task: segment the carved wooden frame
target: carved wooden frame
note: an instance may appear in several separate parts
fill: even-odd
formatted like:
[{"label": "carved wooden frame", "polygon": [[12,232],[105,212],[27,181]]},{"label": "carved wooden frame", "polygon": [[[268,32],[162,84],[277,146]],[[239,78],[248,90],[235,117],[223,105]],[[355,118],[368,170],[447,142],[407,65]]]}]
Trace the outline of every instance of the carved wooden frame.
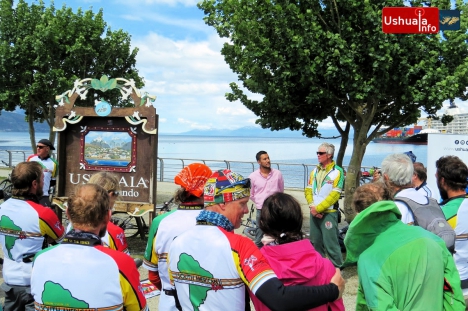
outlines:
[{"label": "carved wooden frame", "polygon": [[[103,126],[101,127],[82,127],[80,142],[81,146],[80,161],[80,166],[85,170],[105,171],[122,172],[135,172],[136,165],[137,137],[136,132],[136,128],[129,127],[131,126],[125,127]],[[97,132],[99,131],[104,132],[124,132],[128,133],[131,138],[131,161],[125,167],[100,165],[91,165],[85,158],[85,144],[86,136],[90,131]]]}]

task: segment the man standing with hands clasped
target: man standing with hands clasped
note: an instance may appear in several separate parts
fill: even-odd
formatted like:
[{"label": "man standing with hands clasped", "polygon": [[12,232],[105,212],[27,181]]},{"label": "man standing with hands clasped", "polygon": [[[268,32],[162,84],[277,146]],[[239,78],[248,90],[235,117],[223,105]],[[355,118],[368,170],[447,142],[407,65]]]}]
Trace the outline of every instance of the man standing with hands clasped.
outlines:
[{"label": "man standing with hands clasped", "polygon": [[[270,159],[266,151],[259,151],[256,155],[256,159],[259,165],[259,169],[250,174],[249,178],[251,182],[251,187],[250,198],[255,204],[257,213],[256,216],[256,222],[258,227],[262,206],[266,198],[275,193],[284,191],[284,182],[283,177],[280,171],[275,169],[271,168]],[[264,232],[259,228],[257,228],[255,236],[255,243],[259,249],[264,245],[261,241]]]},{"label": "man standing with hands clasped", "polygon": [[340,267],[343,262],[341,251],[338,240],[338,212],[334,207],[340,197],[344,182],[344,174],[342,168],[336,165],[333,159],[335,148],[333,144],[323,143],[318,148],[317,155],[319,164],[310,174],[308,185],[305,189],[305,197],[309,205],[311,214],[310,221],[310,239],[316,250],[324,257],[326,254],[336,267]]}]

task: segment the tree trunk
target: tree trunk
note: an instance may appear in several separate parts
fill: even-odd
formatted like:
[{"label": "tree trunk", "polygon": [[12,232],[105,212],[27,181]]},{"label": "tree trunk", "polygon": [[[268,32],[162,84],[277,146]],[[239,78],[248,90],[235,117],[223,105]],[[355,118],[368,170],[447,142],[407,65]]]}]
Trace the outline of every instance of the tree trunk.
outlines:
[{"label": "tree trunk", "polygon": [[55,143],[56,133],[53,129],[55,121],[55,109],[52,104],[50,104],[48,105],[47,114],[47,122],[49,126],[50,130],[49,131],[49,139],[54,146],[55,146]]},{"label": "tree trunk", "polygon": [[346,124],[346,128],[340,133],[342,138],[340,144],[339,150],[336,159],[336,164],[341,167],[343,167],[342,162],[343,164],[343,159],[345,154],[349,139],[350,125],[348,121]]},{"label": "tree trunk", "polygon": [[346,177],[345,188],[344,209],[345,219],[349,224],[353,220],[356,214],[351,205],[352,201],[352,197],[356,189],[359,185],[359,179],[361,176],[361,170],[362,160],[366,150],[367,144],[367,130],[354,128],[353,152],[351,158],[348,168]]},{"label": "tree trunk", "polygon": [[30,101],[29,100],[28,107],[28,114],[27,116],[28,120],[28,124],[30,137],[30,141],[32,149],[32,153],[35,154],[36,152],[36,141],[35,137],[34,118],[34,103],[33,103]]}]

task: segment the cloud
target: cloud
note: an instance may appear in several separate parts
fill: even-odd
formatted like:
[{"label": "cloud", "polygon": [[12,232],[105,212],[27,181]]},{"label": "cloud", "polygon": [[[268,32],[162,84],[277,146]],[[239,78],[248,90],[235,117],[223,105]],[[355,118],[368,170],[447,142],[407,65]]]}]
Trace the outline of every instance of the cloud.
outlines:
[{"label": "cloud", "polygon": [[239,108],[229,107],[219,107],[218,109],[217,107],[216,114],[219,115],[226,115],[239,116],[243,116],[252,114],[252,112],[246,108],[244,107]]},{"label": "cloud", "polygon": [[162,4],[172,6],[176,6],[180,4],[187,7],[191,6],[195,6],[198,2],[198,0],[150,0],[135,0],[129,1],[123,0],[124,1],[120,0],[115,2],[119,2],[123,4],[129,4],[130,1],[133,6],[145,6],[149,5]]},{"label": "cloud", "polygon": [[[180,84],[208,82],[203,89],[207,88],[213,91],[218,91],[218,87],[214,87],[222,82],[227,89],[229,82],[237,81],[237,77],[229,68],[220,52],[222,45],[225,42],[214,35],[202,41],[184,40],[175,40],[156,33],[150,33],[144,37],[133,39],[132,45],[139,48],[137,59],[137,65],[145,75],[149,81],[163,81],[167,79],[173,80]],[[193,87],[187,89],[193,92]]]},{"label": "cloud", "polygon": [[161,126],[161,132],[182,132],[194,129],[225,128],[236,128],[255,125],[255,115],[239,102],[230,102],[225,98],[225,94],[230,91],[229,83],[237,81],[237,77],[229,68],[220,52],[222,45],[225,41],[212,34],[203,40],[194,40],[184,39],[176,40],[155,32],[151,32],[146,35],[133,40],[132,44],[140,49],[137,58],[137,65],[140,75],[145,78],[145,91],[158,97],[154,105],[159,115],[167,120]]}]

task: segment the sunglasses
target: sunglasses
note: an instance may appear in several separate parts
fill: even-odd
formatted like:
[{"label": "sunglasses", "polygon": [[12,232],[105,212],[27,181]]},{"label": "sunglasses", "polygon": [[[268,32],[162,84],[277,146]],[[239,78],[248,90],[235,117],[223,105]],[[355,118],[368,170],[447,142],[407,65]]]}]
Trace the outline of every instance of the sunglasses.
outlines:
[{"label": "sunglasses", "polygon": [[323,155],[327,153],[325,152],[317,152],[316,151],[317,155]]},{"label": "sunglasses", "polygon": [[219,189],[218,193],[220,193],[225,190],[231,188],[233,188],[240,185],[244,188],[250,188],[251,184],[250,178],[246,178],[246,179],[241,180],[227,186],[220,189]]},{"label": "sunglasses", "polygon": [[37,149],[42,149],[48,146],[42,145],[37,145],[37,147],[36,145]]}]

